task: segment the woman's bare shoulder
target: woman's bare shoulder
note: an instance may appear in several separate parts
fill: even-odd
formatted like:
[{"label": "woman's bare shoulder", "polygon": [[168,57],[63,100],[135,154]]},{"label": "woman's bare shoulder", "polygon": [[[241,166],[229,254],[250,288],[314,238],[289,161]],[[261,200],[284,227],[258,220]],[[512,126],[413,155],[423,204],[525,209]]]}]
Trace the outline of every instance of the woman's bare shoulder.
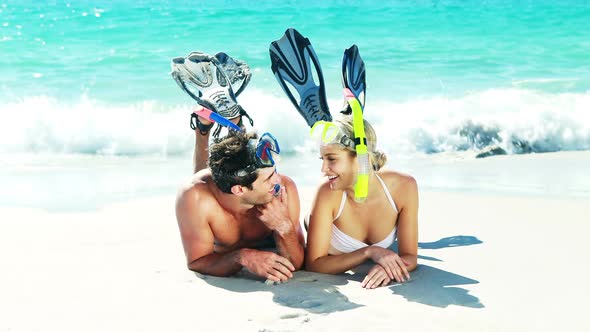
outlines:
[{"label": "woman's bare shoulder", "polygon": [[387,183],[394,183],[405,187],[408,186],[413,187],[417,186],[417,182],[415,178],[411,175],[406,173],[399,172],[391,170],[383,170],[376,173]]},{"label": "woman's bare shoulder", "polygon": [[386,184],[392,194],[399,200],[404,200],[401,198],[405,198],[417,196],[418,189],[418,185],[416,179],[412,176],[408,174],[390,170],[384,170],[377,173],[383,180]]}]

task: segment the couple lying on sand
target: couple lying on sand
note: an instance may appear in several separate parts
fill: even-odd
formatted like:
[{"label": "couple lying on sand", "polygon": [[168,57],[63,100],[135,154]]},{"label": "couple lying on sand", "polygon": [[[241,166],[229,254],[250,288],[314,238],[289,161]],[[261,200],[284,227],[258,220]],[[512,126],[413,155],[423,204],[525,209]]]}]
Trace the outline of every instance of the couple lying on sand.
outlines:
[{"label": "couple lying on sand", "polygon": [[[361,108],[364,104],[364,65],[355,46],[347,50],[343,62],[343,82],[353,101],[344,111],[340,119],[333,121],[326,106],[323,79],[317,58],[308,40],[292,29],[288,29],[283,38],[271,44],[271,58],[275,75],[294,104],[319,138],[322,172],[326,179],[319,184],[310,212],[306,211],[307,242],[304,238],[300,220],[300,201],[296,185],[289,176],[277,173],[275,161],[280,150],[279,143],[271,133],[246,133],[241,124],[243,116],[248,116],[235,100],[248,82],[250,75],[247,65],[222,53],[212,56],[201,53],[192,53],[186,58],[173,58],[173,75],[180,87],[201,104],[192,116],[192,126],[195,131],[194,176],[179,192],[176,203],[176,215],[189,269],[206,275],[229,276],[244,268],[261,277],[276,282],[284,282],[293,277],[293,272],[303,268],[309,271],[334,274],[345,272],[367,261],[374,263],[361,284],[364,288],[373,288],[407,280],[417,264],[418,228],[418,193],[416,181],[410,176],[382,168],[387,157],[376,149],[377,137],[371,125],[362,118]],[[213,121],[228,128],[227,136],[208,142]],[[302,72],[311,78],[298,82],[290,58],[296,54]],[[320,86],[313,84],[310,66],[312,62],[319,72]],[[301,98],[298,102],[285,85],[285,80],[295,87]],[[364,172],[360,158],[368,155],[368,170]],[[397,238],[398,253],[390,248]],[[275,251],[262,250],[271,243]],[[364,180],[364,194],[361,188],[360,179]],[[359,150],[359,145],[365,146],[367,150]],[[359,137],[359,128],[365,134]]]}]

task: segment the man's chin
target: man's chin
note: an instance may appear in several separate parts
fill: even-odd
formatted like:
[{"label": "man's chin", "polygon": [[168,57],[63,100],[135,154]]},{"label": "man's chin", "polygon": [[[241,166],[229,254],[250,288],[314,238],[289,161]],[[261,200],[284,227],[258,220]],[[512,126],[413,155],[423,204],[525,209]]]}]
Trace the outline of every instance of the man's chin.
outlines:
[{"label": "man's chin", "polygon": [[266,197],[260,199],[255,205],[265,205],[269,203],[273,200],[274,196],[272,194],[268,194],[268,196],[264,196]]}]

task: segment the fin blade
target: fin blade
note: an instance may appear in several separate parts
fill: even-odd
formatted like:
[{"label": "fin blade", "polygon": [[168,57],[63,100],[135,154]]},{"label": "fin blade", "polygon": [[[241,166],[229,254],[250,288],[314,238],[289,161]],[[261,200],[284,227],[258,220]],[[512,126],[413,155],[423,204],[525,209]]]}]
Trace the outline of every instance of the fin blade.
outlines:
[{"label": "fin blade", "polygon": [[[310,127],[316,122],[321,120],[328,121],[332,120],[327,103],[323,76],[319,61],[310,41],[293,28],[288,28],[280,39],[272,42],[269,48],[271,63],[271,68],[280,86],[287,95],[293,104]],[[313,69],[315,68],[319,82],[316,84],[313,79]],[[289,86],[291,86],[299,93],[298,99],[294,96]]]},{"label": "fin blade", "polygon": [[240,115],[241,107],[237,102],[229,80],[218,60],[214,56],[199,52],[191,52],[185,59],[175,58],[172,61],[172,76],[181,88],[201,105],[215,112],[228,119],[234,118]]},{"label": "fin blade", "polygon": [[[344,88],[348,88],[360,102],[363,110],[365,105],[366,87],[366,75],[365,64],[361,57],[357,45],[352,45],[351,47],[345,50],[342,62],[342,83]],[[352,110],[346,101],[341,113],[346,114],[351,114]]]},{"label": "fin blade", "polygon": [[246,62],[236,59],[235,59],[223,52],[218,52],[215,56],[228,78],[233,90],[236,97],[243,91],[248,84],[251,78],[250,68]]}]

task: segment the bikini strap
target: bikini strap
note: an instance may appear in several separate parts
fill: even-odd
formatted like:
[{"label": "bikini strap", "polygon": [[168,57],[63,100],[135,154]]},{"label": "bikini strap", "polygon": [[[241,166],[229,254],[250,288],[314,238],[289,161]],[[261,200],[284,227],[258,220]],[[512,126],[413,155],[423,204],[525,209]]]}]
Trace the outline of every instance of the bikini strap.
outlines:
[{"label": "bikini strap", "polygon": [[345,204],[347,196],[346,191],[343,191],[343,193],[340,206],[337,214],[334,220],[337,220],[341,215],[343,211]]},{"label": "bikini strap", "polygon": [[392,197],[391,194],[384,181],[375,173],[375,175],[380,182],[389,201],[393,208],[396,213],[400,213],[399,212],[395,203],[395,202]]}]

